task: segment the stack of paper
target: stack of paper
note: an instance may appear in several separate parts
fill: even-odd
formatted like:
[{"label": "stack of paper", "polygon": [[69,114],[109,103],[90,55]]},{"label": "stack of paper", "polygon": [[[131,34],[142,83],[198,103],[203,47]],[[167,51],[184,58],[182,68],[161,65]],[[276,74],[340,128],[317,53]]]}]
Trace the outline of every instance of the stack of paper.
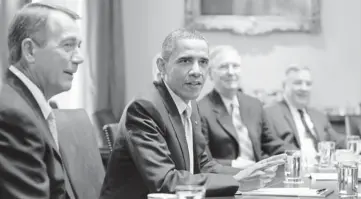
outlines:
[{"label": "stack of paper", "polygon": [[318,198],[322,198],[327,196],[333,192],[333,190],[324,189],[320,189],[300,188],[260,188],[262,189],[254,190],[255,191],[241,192],[237,194],[252,196],[276,196],[295,197],[307,197]]},{"label": "stack of paper", "polygon": [[[338,179],[337,174],[338,173],[311,173],[310,175],[311,179],[318,181],[336,181]],[[358,175],[358,179],[360,182],[361,178],[361,172],[359,172]]]},{"label": "stack of paper", "polygon": [[318,181],[324,181],[337,180],[337,173],[311,173],[311,179]]}]

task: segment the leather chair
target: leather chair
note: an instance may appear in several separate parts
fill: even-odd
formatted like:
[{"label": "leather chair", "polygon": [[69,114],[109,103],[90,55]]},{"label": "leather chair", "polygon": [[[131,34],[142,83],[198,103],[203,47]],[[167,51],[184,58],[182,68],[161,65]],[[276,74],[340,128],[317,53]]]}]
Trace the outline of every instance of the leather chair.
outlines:
[{"label": "leather chair", "polygon": [[350,115],[352,116],[348,116],[349,122],[350,134],[352,135],[356,135],[361,136],[361,115]]},{"label": "leather chair", "polygon": [[112,124],[107,124],[103,126],[103,130],[104,134],[108,147],[110,151],[111,152],[113,148],[114,143],[114,139],[116,138],[118,131],[118,124],[116,123],[110,123]]}]

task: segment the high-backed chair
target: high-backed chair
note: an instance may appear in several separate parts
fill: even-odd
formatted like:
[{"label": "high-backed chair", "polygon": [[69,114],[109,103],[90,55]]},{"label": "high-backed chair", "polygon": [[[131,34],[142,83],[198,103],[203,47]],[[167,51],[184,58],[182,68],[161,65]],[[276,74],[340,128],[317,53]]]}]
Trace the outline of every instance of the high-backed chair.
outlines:
[{"label": "high-backed chair", "polygon": [[116,138],[118,131],[118,124],[116,123],[110,123],[112,124],[107,124],[103,126],[103,130],[105,138],[106,138],[107,144],[110,151],[111,152],[113,150],[114,140]]},{"label": "high-backed chair", "polygon": [[350,133],[352,135],[356,135],[361,136],[361,115],[353,115],[351,116],[347,116],[349,117],[349,121]]},{"label": "high-backed chair", "polygon": [[80,198],[99,198],[101,187],[104,179],[105,173],[96,139],[95,130],[85,110],[80,109],[67,110],[63,109],[54,110],[57,127],[61,153],[63,161],[76,194]]},{"label": "high-backed chair", "polygon": [[106,134],[104,134],[104,126],[108,124],[115,123],[117,123],[116,119],[111,109],[103,109],[95,112],[92,116],[96,130],[97,130],[100,139],[101,144],[100,145],[101,150],[104,151],[109,150],[108,140],[107,139]]}]

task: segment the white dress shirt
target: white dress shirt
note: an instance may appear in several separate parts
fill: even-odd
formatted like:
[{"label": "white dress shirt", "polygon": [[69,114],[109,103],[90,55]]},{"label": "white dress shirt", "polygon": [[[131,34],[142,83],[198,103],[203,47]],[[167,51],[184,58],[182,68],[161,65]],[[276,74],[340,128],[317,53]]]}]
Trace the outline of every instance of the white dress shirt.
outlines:
[{"label": "white dress shirt", "polygon": [[[243,124],[241,116],[239,110],[239,104],[237,96],[234,96],[232,100],[231,100],[220,95],[222,100],[225,105],[228,112],[232,117],[232,122],[234,126],[239,139],[238,140],[238,144],[241,151],[239,155],[240,158],[246,159],[254,161],[255,159],[253,149],[253,145],[251,140],[249,136],[248,130],[244,124]],[[240,126],[240,128],[236,127]]]},{"label": "white dress shirt", "polygon": [[[190,162],[190,173],[194,174],[194,169],[193,140],[192,124],[190,118],[192,111],[191,103],[190,102],[187,104],[169,88],[167,84],[165,83],[166,86],[172,98],[175,103],[181,118],[185,131],[185,135],[188,147],[188,150]],[[187,112],[188,116],[188,118],[184,116],[184,115],[185,110]]]},{"label": "white dress shirt", "polygon": [[[304,162],[306,160],[308,165],[316,164],[317,162],[316,158],[317,152],[317,150],[313,142],[313,138],[307,135],[306,129],[302,122],[301,116],[300,115],[297,109],[285,98],[287,104],[290,110],[293,119],[297,129],[298,136],[300,140],[300,142],[301,152],[304,158]],[[313,135],[315,136],[314,125],[310,117],[305,109],[303,109],[304,117],[307,125]]]},{"label": "white dress shirt", "polygon": [[[54,123],[55,123],[55,119],[52,113],[52,109],[46,99],[42,91],[26,76],[19,70],[15,67],[10,65],[9,70],[22,81],[29,90],[35,99],[40,108],[42,113],[44,117],[48,122],[49,124],[49,120]],[[59,147],[57,131],[55,130],[54,129],[55,124],[50,124],[49,127],[54,140],[57,146],[58,147]]]}]

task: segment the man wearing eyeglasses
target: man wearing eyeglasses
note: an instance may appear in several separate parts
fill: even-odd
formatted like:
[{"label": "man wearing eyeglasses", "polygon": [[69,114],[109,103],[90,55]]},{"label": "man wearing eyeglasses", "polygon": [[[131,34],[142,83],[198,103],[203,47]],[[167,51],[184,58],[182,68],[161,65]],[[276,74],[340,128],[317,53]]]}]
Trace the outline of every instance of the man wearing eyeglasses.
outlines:
[{"label": "man wearing eyeglasses", "polygon": [[210,63],[209,74],[210,78],[214,84],[214,89],[198,102],[202,119],[202,131],[207,139],[208,145],[213,157],[222,164],[243,169],[248,167],[263,159],[273,155],[279,154],[284,152],[286,144],[269,130],[269,126],[266,120],[261,102],[257,99],[247,95],[239,91],[239,84],[242,73],[242,61],[240,56],[234,47],[226,45],[222,45],[213,48],[210,53]]}]

